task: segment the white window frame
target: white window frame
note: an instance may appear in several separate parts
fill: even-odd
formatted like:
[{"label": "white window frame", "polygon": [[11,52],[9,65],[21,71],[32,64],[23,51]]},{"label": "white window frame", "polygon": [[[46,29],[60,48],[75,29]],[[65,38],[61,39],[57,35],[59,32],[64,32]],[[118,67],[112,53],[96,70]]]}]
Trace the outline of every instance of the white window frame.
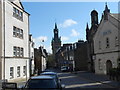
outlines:
[{"label": "white window frame", "polygon": [[20,66],[18,66],[17,69],[17,77],[20,77]]},{"label": "white window frame", "polygon": [[26,66],[23,66],[23,76],[27,75],[26,74]]},{"label": "white window frame", "polygon": [[14,78],[14,67],[10,67],[10,79]]},{"label": "white window frame", "polygon": [[17,47],[15,45],[13,48],[13,56],[17,56]]}]

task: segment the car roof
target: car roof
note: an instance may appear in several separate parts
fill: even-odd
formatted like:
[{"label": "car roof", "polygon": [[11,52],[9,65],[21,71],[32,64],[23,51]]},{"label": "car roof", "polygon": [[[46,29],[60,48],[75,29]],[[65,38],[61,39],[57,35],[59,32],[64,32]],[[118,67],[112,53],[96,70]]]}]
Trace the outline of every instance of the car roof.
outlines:
[{"label": "car roof", "polygon": [[52,72],[44,72],[40,74],[50,74],[54,75],[58,73]]},{"label": "car roof", "polygon": [[50,76],[43,75],[41,76],[34,76],[30,78],[32,79],[54,79],[54,78]]}]

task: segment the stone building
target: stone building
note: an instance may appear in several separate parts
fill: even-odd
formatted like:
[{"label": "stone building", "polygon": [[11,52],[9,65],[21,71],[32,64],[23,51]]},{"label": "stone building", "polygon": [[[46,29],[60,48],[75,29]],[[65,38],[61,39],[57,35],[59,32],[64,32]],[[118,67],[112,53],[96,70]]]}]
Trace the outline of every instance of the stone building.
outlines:
[{"label": "stone building", "polygon": [[93,39],[94,41],[94,53],[95,61],[94,59],[95,67],[95,73],[100,74],[106,74],[110,72],[108,71],[112,68],[116,68],[120,66],[120,27],[119,29],[120,21],[119,16],[120,14],[116,13],[110,13],[110,8],[109,10],[107,5],[106,4],[104,12],[97,30],[96,34],[95,34]]},{"label": "stone building", "polygon": [[58,33],[59,35],[59,33],[56,22],[55,24],[54,33],[54,37],[52,38],[51,47],[52,45],[52,50],[53,58],[55,62],[55,65],[52,66],[56,66],[56,60],[55,55],[57,51],[61,46],[61,37],[59,37]]},{"label": "stone building", "polygon": [[94,56],[93,58],[94,52],[94,45],[93,38],[97,30],[99,24],[98,23],[98,12],[95,10],[94,9],[91,13],[91,25],[90,29],[87,23],[86,30],[86,35],[87,45],[88,59],[88,70],[93,72],[95,71],[94,67],[95,69],[94,62]]},{"label": "stone building", "polygon": [[52,53],[55,54],[57,50],[61,47],[61,39],[58,34],[59,34],[58,27],[57,29],[57,24],[55,23],[54,36],[51,43],[52,45]]},{"label": "stone building", "polygon": [[46,69],[47,59],[47,53],[45,49],[44,50],[42,46],[40,46],[39,49],[35,48],[34,51],[34,61],[35,67],[35,71],[37,74],[41,74],[39,73],[43,71]]},{"label": "stone building", "polygon": [[30,71],[29,64],[29,16],[30,14],[25,11],[23,6],[22,3],[18,0],[14,1],[16,2],[12,2],[9,0],[4,0],[6,1],[0,0],[0,58],[0,79],[7,79],[8,81],[21,80],[19,79],[29,78],[29,69]]},{"label": "stone building", "polygon": [[88,61],[87,54],[87,46],[86,42],[82,41],[84,40],[79,40],[78,42],[71,44],[63,44],[63,46],[58,50],[56,54],[58,64],[59,68],[61,66],[70,66],[68,67],[72,68],[73,72],[75,70],[87,70],[87,59]]},{"label": "stone building", "polygon": [[81,71],[85,71],[88,70],[88,66],[87,61],[88,60],[87,53],[87,45],[86,41],[80,40],[78,42],[74,43],[75,48],[74,51],[74,56],[75,70],[79,71],[77,70]]},{"label": "stone building", "polygon": [[32,36],[32,34],[30,34],[29,37],[29,42],[30,48],[29,46],[30,58],[30,64],[29,62],[30,68],[30,76],[34,74],[34,68],[35,70],[34,66],[35,68],[34,61],[34,44]]}]

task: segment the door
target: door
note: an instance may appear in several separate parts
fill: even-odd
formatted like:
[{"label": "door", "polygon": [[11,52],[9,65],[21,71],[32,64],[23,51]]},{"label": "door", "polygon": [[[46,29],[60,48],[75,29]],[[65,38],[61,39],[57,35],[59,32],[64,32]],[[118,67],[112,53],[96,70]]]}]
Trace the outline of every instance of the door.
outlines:
[{"label": "door", "polygon": [[112,67],[112,62],[109,60],[107,60],[106,65],[106,74],[109,74],[109,72]]}]

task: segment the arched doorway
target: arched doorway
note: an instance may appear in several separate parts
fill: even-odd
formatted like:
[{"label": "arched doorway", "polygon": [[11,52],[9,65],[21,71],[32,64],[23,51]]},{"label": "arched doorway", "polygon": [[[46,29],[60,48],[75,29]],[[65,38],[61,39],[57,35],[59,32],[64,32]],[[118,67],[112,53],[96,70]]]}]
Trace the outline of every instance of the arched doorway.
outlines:
[{"label": "arched doorway", "polygon": [[112,62],[109,60],[107,60],[106,65],[106,73],[107,75],[112,67]]}]

